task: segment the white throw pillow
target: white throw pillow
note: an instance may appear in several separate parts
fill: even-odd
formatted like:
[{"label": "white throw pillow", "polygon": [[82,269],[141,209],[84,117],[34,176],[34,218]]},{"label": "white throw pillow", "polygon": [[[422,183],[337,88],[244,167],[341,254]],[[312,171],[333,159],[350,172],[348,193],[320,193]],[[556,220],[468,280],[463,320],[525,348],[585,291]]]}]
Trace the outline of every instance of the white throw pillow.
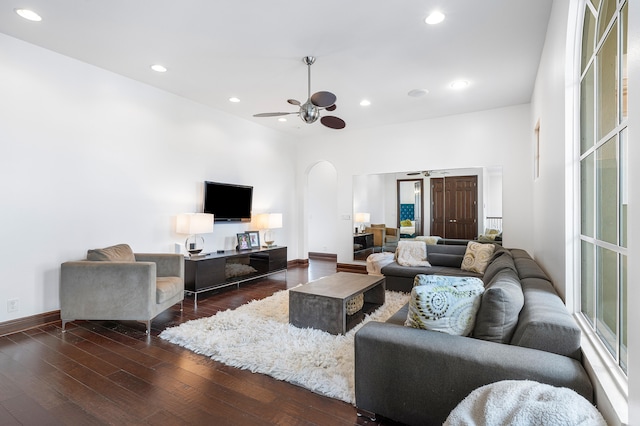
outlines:
[{"label": "white throw pillow", "polygon": [[407,318],[404,326],[442,332],[454,335],[468,336],[474,328],[476,314],[480,305],[481,296],[485,288],[481,279],[473,277],[456,277],[432,275],[418,275],[414,281]]},{"label": "white throw pillow", "polygon": [[486,244],[474,242],[469,242],[467,246],[461,267],[462,270],[483,274],[495,250],[495,244]]}]

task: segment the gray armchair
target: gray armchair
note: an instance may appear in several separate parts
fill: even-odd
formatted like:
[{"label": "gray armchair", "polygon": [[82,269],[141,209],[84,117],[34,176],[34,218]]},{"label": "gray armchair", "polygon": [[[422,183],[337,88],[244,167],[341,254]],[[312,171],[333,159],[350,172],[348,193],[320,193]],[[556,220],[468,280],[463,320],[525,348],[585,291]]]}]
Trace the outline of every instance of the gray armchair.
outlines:
[{"label": "gray armchair", "polygon": [[77,320],[131,320],[145,323],[147,335],[150,331],[152,319],[160,313],[178,302],[182,304],[184,297],[184,257],[180,254],[152,254],[134,253],[128,245],[122,244],[103,249],[89,250],[86,260],[65,262],[61,266],[60,293],[60,313],[63,333],[67,322]]}]

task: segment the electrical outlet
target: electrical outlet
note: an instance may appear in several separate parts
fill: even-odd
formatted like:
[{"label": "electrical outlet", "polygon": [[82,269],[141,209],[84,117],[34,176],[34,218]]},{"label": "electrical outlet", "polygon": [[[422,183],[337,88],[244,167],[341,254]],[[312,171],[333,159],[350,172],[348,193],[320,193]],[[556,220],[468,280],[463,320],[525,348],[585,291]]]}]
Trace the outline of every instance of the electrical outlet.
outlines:
[{"label": "electrical outlet", "polygon": [[10,299],[8,300],[7,301],[7,312],[9,313],[18,312],[19,310],[19,299]]}]

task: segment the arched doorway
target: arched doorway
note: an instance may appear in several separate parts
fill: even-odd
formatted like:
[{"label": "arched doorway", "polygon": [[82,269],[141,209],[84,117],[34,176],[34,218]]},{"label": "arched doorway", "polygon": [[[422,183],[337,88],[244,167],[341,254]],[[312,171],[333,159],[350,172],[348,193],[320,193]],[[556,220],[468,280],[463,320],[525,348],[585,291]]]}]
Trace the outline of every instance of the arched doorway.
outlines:
[{"label": "arched doorway", "polygon": [[337,254],[336,237],[337,199],[337,172],[334,166],[326,161],[320,161],[311,168],[308,173],[307,198],[306,210],[307,218],[308,253]]}]

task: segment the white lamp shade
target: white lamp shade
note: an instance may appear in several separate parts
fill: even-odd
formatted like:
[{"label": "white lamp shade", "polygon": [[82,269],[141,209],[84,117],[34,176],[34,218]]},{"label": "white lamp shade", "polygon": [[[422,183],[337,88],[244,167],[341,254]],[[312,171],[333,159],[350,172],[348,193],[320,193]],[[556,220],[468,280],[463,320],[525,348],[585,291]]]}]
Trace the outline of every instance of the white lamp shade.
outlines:
[{"label": "white lamp shade", "polygon": [[370,213],[356,213],[355,218],[355,222],[360,223],[366,223],[370,222]]},{"label": "white lamp shade", "polygon": [[176,232],[182,234],[201,234],[213,232],[214,224],[214,215],[206,213],[187,213],[183,214],[178,214],[176,221]]},{"label": "white lamp shade", "polygon": [[282,228],[283,224],[283,218],[281,213],[264,213],[262,214],[258,214],[256,218],[256,227],[259,229],[275,229]]}]

